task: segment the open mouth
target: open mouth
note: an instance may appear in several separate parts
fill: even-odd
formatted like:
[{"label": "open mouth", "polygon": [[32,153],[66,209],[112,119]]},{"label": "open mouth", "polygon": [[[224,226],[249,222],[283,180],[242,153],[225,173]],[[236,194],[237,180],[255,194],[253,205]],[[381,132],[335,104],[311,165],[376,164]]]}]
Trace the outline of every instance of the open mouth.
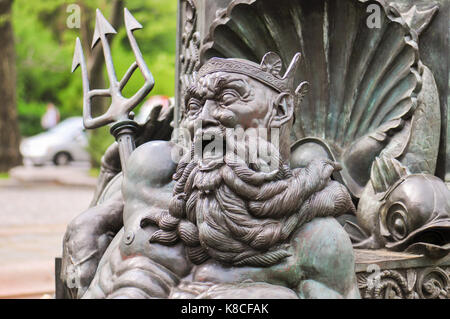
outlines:
[{"label": "open mouth", "polygon": [[209,126],[201,130],[201,136],[200,134],[196,137],[197,139],[201,138],[201,144],[197,142],[197,145],[201,146],[201,154],[203,159],[214,159],[223,158],[225,154],[226,150],[226,144],[225,137],[221,128],[217,126]]},{"label": "open mouth", "polygon": [[432,257],[442,257],[450,252],[450,245],[448,245],[450,238],[450,221],[449,217],[444,219],[438,220],[427,224],[417,229],[408,235],[407,237],[400,241],[386,243],[386,248],[399,251],[401,250],[405,250],[413,252],[413,250],[417,250]]}]

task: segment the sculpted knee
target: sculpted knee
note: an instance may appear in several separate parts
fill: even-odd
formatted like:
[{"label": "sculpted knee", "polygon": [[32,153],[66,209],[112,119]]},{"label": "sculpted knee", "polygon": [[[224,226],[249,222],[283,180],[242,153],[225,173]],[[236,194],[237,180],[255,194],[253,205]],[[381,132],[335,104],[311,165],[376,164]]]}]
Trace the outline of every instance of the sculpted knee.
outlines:
[{"label": "sculpted knee", "polygon": [[353,248],[350,240],[347,234],[344,230],[334,218],[317,218],[301,227],[297,233],[296,242],[298,254],[302,269],[305,274],[306,279],[316,281],[321,283],[320,285],[314,284],[314,287],[321,287],[325,286],[335,291],[344,296],[352,291],[356,284],[356,280]]}]

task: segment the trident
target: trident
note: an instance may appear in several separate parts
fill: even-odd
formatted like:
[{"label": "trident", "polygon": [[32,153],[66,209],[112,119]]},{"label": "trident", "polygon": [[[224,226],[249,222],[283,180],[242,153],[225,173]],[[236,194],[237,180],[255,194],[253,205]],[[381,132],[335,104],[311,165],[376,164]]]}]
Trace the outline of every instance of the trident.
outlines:
[{"label": "trident", "polygon": [[[95,129],[112,123],[110,131],[115,138],[119,146],[119,152],[123,172],[125,172],[126,162],[130,154],[135,148],[134,136],[140,126],[133,120],[134,115],[131,111],[141,102],[152,89],[154,85],[154,79],[144,60],[132,31],[142,28],[142,25],[133,17],[126,7],[124,10],[124,18],[127,35],[136,60],[129,68],[121,80],[118,81],[113,64],[110,47],[106,35],[109,34],[117,34],[116,30],[112,27],[102,14],[98,8],[96,11],[96,24],[92,43],[91,47],[94,48],[97,43],[101,40],[110,86],[108,89],[96,89],[90,90],[86,64],[81,43],[79,38],[76,39],[75,51],[72,66],[72,73],[81,65],[82,80],[83,84],[83,121],[86,129]],[[145,84],[130,98],[125,98],[122,94],[123,89],[137,68],[139,68],[145,80]],[[94,96],[107,96],[111,98],[111,104],[105,113],[96,117],[92,117],[91,103]]]}]

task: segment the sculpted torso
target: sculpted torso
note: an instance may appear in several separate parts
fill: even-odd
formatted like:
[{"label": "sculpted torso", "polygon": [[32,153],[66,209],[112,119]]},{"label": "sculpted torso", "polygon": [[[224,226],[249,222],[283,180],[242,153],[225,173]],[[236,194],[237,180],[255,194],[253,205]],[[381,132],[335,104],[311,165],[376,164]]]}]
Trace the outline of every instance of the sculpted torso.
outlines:
[{"label": "sculpted torso", "polygon": [[[200,265],[193,265],[186,256],[184,244],[180,242],[172,246],[168,246],[149,242],[152,234],[159,229],[146,221],[147,216],[157,210],[167,209],[172,195],[174,183],[171,179],[177,165],[170,160],[172,146],[169,142],[155,141],[143,145],[136,150],[129,159],[128,171],[122,187],[123,193],[126,199],[124,207],[124,227],[116,236],[101,260],[95,277],[83,298],[194,298],[245,298],[354,297],[359,296],[354,277],[353,258],[351,244],[344,232],[333,218],[316,219],[302,227],[293,234],[288,245],[288,250],[292,255],[282,262],[270,267],[227,267],[211,259]],[[148,161],[149,155],[157,160]],[[348,241],[347,245],[342,245],[343,240]],[[332,273],[327,269],[333,267]]]}]

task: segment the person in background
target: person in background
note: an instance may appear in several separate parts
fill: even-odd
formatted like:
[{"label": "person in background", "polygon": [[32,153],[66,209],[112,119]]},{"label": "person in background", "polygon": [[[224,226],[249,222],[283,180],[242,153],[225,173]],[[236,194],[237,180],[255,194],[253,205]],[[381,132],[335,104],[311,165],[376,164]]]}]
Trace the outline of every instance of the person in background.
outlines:
[{"label": "person in background", "polygon": [[52,103],[48,103],[46,107],[46,111],[41,120],[41,124],[44,129],[48,130],[52,128],[57,125],[60,119],[60,114],[57,107]]}]

